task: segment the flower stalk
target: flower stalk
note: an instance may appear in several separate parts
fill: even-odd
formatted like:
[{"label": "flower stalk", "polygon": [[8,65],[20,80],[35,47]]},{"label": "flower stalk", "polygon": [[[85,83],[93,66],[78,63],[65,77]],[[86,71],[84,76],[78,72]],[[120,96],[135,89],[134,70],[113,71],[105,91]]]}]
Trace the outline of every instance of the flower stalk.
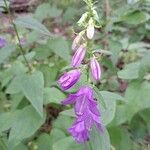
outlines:
[{"label": "flower stalk", "polygon": [[15,23],[14,22],[12,17],[11,14],[9,7],[7,4],[6,0],[3,0],[7,11],[9,16],[9,18],[12,24],[17,38],[18,42],[19,49],[23,57],[25,62],[27,65],[29,72],[33,71],[32,70],[32,69],[28,61],[25,56],[23,47],[22,46],[18,31]]}]

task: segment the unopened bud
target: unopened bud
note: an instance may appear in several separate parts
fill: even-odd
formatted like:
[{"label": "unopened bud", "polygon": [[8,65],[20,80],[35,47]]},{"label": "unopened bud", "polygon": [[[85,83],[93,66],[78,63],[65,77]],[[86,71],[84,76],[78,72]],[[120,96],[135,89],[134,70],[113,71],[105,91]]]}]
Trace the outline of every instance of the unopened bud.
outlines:
[{"label": "unopened bud", "polygon": [[78,67],[82,62],[82,61],[84,58],[86,51],[86,49],[84,45],[81,45],[76,51],[72,58],[72,66],[74,67]]},{"label": "unopened bud", "polygon": [[78,37],[77,35],[73,41],[72,45],[72,49],[74,52],[77,48],[80,41],[81,37],[79,34]]},{"label": "unopened bud", "polygon": [[95,31],[94,26],[94,24],[92,19],[90,19],[87,27],[87,37],[88,39],[92,39],[94,35],[94,29]]},{"label": "unopened bud", "polygon": [[100,80],[101,76],[101,70],[100,66],[98,62],[95,58],[92,58],[90,62],[90,67],[92,76],[96,81]]}]

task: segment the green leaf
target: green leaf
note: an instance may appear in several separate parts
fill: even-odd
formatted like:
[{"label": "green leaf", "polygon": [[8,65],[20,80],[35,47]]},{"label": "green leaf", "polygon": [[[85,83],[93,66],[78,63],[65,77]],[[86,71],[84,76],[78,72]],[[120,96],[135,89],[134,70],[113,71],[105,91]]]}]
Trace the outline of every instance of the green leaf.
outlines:
[{"label": "green leaf", "polygon": [[40,33],[44,34],[48,36],[51,36],[52,35],[45,26],[35,19],[30,16],[20,16],[22,17],[18,17],[15,21],[15,24],[22,27],[35,30],[36,31]]},{"label": "green leaf", "polygon": [[25,145],[21,143],[19,144],[15,147],[14,148],[13,150],[28,150],[28,147]]},{"label": "green leaf", "polygon": [[[58,141],[58,140],[62,140],[61,139],[66,137],[66,135],[62,130],[55,128],[53,128],[50,134],[50,136],[52,143],[54,143]],[[52,146],[52,145],[51,144],[51,146]]]},{"label": "green leaf", "polygon": [[119,41],[115,41],[111,40],[109,44],[109,48],[112,54],[111,57],[111,61],[112,59],[113,64],[116,64],[118,60],[119,56],[119,52],[120,53],[122,49],[122,45]]},{"label": "green leaf", "polygon": [[131,82],[128,87],[125,94],[125,99],[129,102],[126,105],[126,115],[129,121],[130,121],[133,116],[139,111],[150,107],[150,101],[149,103],[150,93],[150,86],[149,82],[145,82],[147,81],[140,83],[142,82],[135,81],[133,82]]},{"label": "green leaf", "polygon": [[147,50],[144,48],[150,48],[150,44],[145,42],[134,42],[136,43],[132,43],[128,46],[128,50],[131,51],[133,50],[140,51],[144,49]]},{"label": "green leaf", "polygon": [[53,39],[50,39],[48,42],[48,46],[52,51],[53,49],[54,54],[55,53],[66,61],[69,62],[70,62],[71,57],[70,56],[70,52],[71,48],[69,46],[68,42],[63,38],[57,38]]},{"label": "green leaf", "polygon": [[14,50],[15,52],[15,46],[11,45],[6,45],[6,46],[0,49],[0,64],[4,62],[11,54]]},{"label": "green leaf", "polygon": [[139,62],[135,62],[133,63],[127,64],[124,69],[118,72],[118,77],[122,79],[137,79],[139,76],[140,63]]},{"label": "green leaf", "polygon": [[143,121],[143,119],[139,114],[138,112],[132,119],[130,123],[130,127],[132,135],[133,138],[136,139],[144,139],[148,132],[147,128],[147,124],[146,123],[144,119]]},{"label": "green leaf", "polygon": [[9,139],[9,147],[13,147],[19,144],[19,142],[26,138],[27,138],[33,135],[37,130],[44,122],[45,121],[45,117],[41,118],[38,114],[33,107],[29,106],[26,107],[20,111],[19,115],[18,115],[13,124],[10,132]]},{"label": "green leaf", "polygon": [[124,17],[123,15],[122,19],[123,21],[129,24],[136,25],[143,23],[149,20],[150,19],[150,15],[148,13],[140,11],[135,11],[127,13]]},{"label": "green leaf", "polygon": [[110,150],[111,148],[110,140],[109,135],[106,129],[107,128],[104,128],[104,132],[100,133],[96,127],[94,127],[91,132],[90,141],[92,149],[93,150]]},{"label": "green leaf", "polygon": [[115,92],[104,91],[100,91],[100,93],[105,101],[105,99],[108,99],[111,101],[114,101],[119,100],[124,101],[124,98],[118,94],[114,93]]},{"label": "green leaf", "polygon": [[45,104],[52,103],[56,103],[60,104],[62,100],[64,100],[66,96],[65,95],[65,94],[58,89],[53,87],[54,88],[45,88],[44,91],[44,102]]},{"label": "green leaf", "polygon": [[18,93],[22,90],[20,88],[20,84],[18,82],[20,78],[20,76],[19,78],[18,76],[14,78],[9,85],[6,91],[6,93],[13,94]]},{"label": "green leaf", "polygon": [[105,106],[101,107],[99,102],[99,104],[101,112],[102,117],[102,121],[104,124],[105,125],[109,124],[113,119],[115,117],[116,105],[116,100],[120,100],[123,101],[124,99],[123,97],[115,93],[110,92],[106,91],[100,91],[100,95],[101,95],[105,104]]},{"label": "green leaf", "polygon": [[26,98],[30,101],[32,105],[41,116],[43,115],[43,99],[44,83],[43,74],[40,72],[37,71],[32,74],[25,74],[21,76],[20,77],[19,82],[21,91],[22,91]]},{"label": "green leaf", "polygon": [[132,148],[131,146],[132,142],[130,138],[130,136],[128,132],[124,129],[120,127],[113,127],[109,129],[109,131],[111,142],[113,146],[115,149],[116,150],[131,150]]},{"label": "green leaf", "polygon": [[8,130],[10,127],[11,129],[11,127],[15,120],[19,112],[20,111],[15,111],[17,112],[9,112],[0,114],[0,133],[3,131]]},{"label": "green leaf", "polygon": [[8,150],[7,143],[6,145],[5,139],[1,138],[0,139],[0,150]]},{"label": "green leaf", "polygon": [[55,121],[54,120],[53,127],[63,130],[65,132],[67,132],[67,129],[72,125],[73,119],[74,118],[64,115],[60,114],[62,115],[59,115],[57,119]]},{"label": "green leaf", "polygon": [[35,15],[35,16],[38,20],[43,21],[43,19],[48,18],[54,18],[60,16],[62,12],[63,11],[59,9],[55,6],[52,6],[48,3],[42,3],[44,4],[39,5],[36,10]]},{"label": "green leaf", "polygon": [[150,134],[150,116],[149,118],[150,114],[150,108],[147,108],[149,109],[145,109],[144,111],[139,112],[139,114],[146,123],[147,125],[148,131]]},{"label": "green leaf", "polygon": [[36,142],[38,147],[38,150],[52,150],[52,144],[51,140],[50,135],[49,135],[45,133],[41,134],[38,138]]},{"label": "green leaf", "polygon": [[126,111],[126,105],[124,104],[121,104],[117,105],[114,119],[113,120],[109,125],[110,126],[117,126],[123,123],[127,120]]},{"label": "green leaf", "polygon": [[60,113],[60,114],[68,116],[73,117],[75,118],[76,116],[74,110],[74,108],[70,108],[72,109],[65,110],[61,112]]},{"label": "green leaf", "polygon": [[64,138],[60,140],[53,144],[53,150],[60,150],[60,146],[61,148],[61,150],[82,150],[82,148],[83,150],[82,145],[77,144],[72,137],[67,137],[65,138]]}]

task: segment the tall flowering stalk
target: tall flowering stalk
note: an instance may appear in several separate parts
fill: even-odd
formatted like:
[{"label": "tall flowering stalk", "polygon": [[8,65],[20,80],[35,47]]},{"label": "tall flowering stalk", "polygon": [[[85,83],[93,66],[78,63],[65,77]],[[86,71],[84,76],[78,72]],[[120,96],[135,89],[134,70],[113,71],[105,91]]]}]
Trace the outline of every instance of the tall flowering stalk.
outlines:
[{"label": "tall flowering stalk", "polygon": [[[58,81],[58,83],[61,89],[65,91],[69,89],[73,86],[74,86],[76,82],[78,82],[82,72],[80,71],[85,68],[86,68],[88,73],[90,72],[92,76],[92,77],[96,82],[100,80],[101,78],[101,68],[92,48],[91,41],[93,41],[95,30],[95,26],[97,27],[96,22],[97,24],[98,16],[96,10],[95,10],[93,5],[92,0],[88,0],[84,2],[86,2],[88,7],[88,11],[82,15],[82,16],[78,22],[78,26],[84,27],[84,30],[79,33],[75,38],[73,41],[72,45],[73,55],[71,65],[73,69],[73,70],[63,74]],[[69,132],[74,138],[78,143],[83,143],[89,140],[90,140],[90,130],[91,132],[93,126],[97,126],[99,133],[103,132],[103,127],[101,119],[100,111],[99,111],[97,106],[97,102],[94,97],[93,90],[94,89],[90,86],[85,86],[87,85],[80,87],[78,91],[75,93],[70,93],[68,97],[64,100],[62,102],[63,105],[67,105],[71,104],[73,105],[76,116],[76,118],[73,124],[68,130]],[[86,60],[88,61],[83,61]]]}]

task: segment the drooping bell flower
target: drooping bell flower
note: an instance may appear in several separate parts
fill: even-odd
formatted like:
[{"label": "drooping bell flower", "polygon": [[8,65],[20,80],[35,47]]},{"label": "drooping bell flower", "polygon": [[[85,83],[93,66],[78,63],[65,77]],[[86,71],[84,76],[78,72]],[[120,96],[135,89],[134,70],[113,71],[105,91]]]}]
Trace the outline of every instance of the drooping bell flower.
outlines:
[{"label": "drooping bell flower", "polygon": [[68,129],[69,132],[78,143],[85,143],[83,142],[88,141],[89,137],[89,133],[87,129],[85,127],[85,122],[83,121],[79,121],[81,122],[76,122],[72,125],[73,126]]},{"label": "drooping bell flower", "polygon": [[75,111],[77,115],[82,115],[85,109],[86,109],[87,103],[89,103],[89,99],[90,101],[93,97],[93,92],[91,88],[87,86],[84,86],[80,88],[77,93],[71,94],[69,94],[68,98],[67,98],[63,101],[62,102],[63,105],[74,104],[75,104]]},{"label": "drooping bell flower", "polygon": [[72,46],[72,50],[75,51],[77,49],[81,39],[81,36],[79,35],[77,35],[73,41]]},{"label": "drooping bell flower", "polygon": [[97,102],[93,99],[93,92],[91,88],[86,86],[82,87],[81,87],[78,92],[74,94],[70,94],[68,98],[62,102],[65,105],[70,104],[74,104],[75,106],[75,113],[77,116],[76,120],[72,127],[68,129],[70,130],[69,131],[75,139],[76,141],[81,143],[87,141],[89,138],[90,133],[89,133],[94,125],[100,130],[98,131],[103,131],[103,128],[101,120],[100,113],[98,110],[97,106]]},{"label": "drooping bell flower", "polygon": [[82,61],[84,58],[86,51],[86,49],[84,45],[80,45],[80,46],[76,51],[72,58],[72,63],[71,63],[73,67],[78,67],[82,62]]},{"label": "drooping bell flower", "polygon": [[92,39],[94,35],[95,30],[94,25],[92,17],[89,21],[87,28],[86,33],[88,39]]},{"label": "drooping bell flower", "polygon": [[0,38],[0,48],[4,47],[6,44],[6,40],[2,38]]},{"label": "drooping bell flower", "polygon": [[[80,117],[80,121],[84,120],[89,119],[87,122],[87,127],[90,122],[94,122],[94,121],[98,123],[100,123],[100,113],[97,107],[97,101],[95,101],[93,97],[93,93],[92,88],[91,88],[87,86],[84,86],[80,88],[78,92],[74,94],[70,94],[63,102],[62,100],[62,104],[66,105],[70,104],[74,104],[75,105],[74,110],[75,108],[75,114],[78,116],[83,116],[81,117]],[[93,121],[88,121],[91,120]],[[78,120],[79,122],[79,119]]]},{"label": "drooping bell flower", "polygon": [[103,132],[103,126],[101,121],[100,114],[98,115],[95,114],[87,110],[88,111],[85,111],[83,115],[79,116],[77,116],[77,118],[72,126],[68,130],[74,138],[78,143],[83,143],[89,140],[90,138],[90,132],[94,126],[97,127],[98,130],[96,131]]},{"label": "drooping bell flower", "polygon": [[100,80],[101,76],[101,70],[100,65],[94,56],[90,61],[90,64],[91,74],[94,80],[95,79],[96,81]]},{"label": "drooping bell flower", "polygon": [[79,79],[81,74],[80,70],[72,70],[68,72],[63,74],[63,75],[59,78],[58,83],[60,86],[62,90],[66,90],[72,87]]}]

